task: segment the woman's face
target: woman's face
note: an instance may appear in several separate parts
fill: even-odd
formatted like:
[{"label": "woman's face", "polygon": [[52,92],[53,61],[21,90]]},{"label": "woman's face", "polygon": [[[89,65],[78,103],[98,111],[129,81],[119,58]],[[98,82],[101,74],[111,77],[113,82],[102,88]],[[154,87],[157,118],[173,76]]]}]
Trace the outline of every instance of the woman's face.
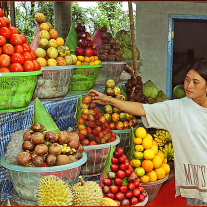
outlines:
[{"label": "woman's face", "polygon": [[193,99],[197,99],[206,97],[207,89],[207,83],[195,70],[191,69],[187,74],[184,82],[184,86],[186,94],[187,97]]}]

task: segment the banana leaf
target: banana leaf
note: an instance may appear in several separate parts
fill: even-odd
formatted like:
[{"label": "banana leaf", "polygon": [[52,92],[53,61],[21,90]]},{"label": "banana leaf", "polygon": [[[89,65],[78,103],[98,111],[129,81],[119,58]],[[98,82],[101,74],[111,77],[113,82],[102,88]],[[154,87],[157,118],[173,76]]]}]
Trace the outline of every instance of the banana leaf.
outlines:
[{"label": "banana leaf", "polygon": [[76,126],[77,124],[78,117],[79,119],[81,116],[81,109],[82,99],[82,95],[79,95],[78,100],[77,98],[76,111],[74,117],[76,120]]},{"label": "banana leaf", "polygon": [[125,100],[127,101],[128,100],[127,95],[125,90],[121,84],[119,84],[119,89],[120,87],[121,94],[125,96]]},{"label": "banana leaf", "polygon": [[65,42],[65,46],[67,46],[70,50],[72,55],[73,53],[74,55],[73,50],[74,52],[77,46],[78,48],[78,46],[77,42],[78,44],[77,31],[76,32],[75,27],[73,23],[72,24],[70,28],[70,30]]},{"label": "banana leaf", "polygon": [[135,151],[135,143],[134,145],[133,140],[135,137],[135,132],[133,127],[131,127],[130,133],[129,146],[129,150],[128,154],[129,162],[133,159],[134,159],[134,155],[133,155]]}]

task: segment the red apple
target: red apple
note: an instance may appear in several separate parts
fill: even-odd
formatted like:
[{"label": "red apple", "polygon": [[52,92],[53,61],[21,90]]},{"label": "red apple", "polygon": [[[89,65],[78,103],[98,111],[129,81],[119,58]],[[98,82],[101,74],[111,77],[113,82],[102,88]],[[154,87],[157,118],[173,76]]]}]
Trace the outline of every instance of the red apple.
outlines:
[{"label": "red apple", "polygon": [[140,190],[136,188],[132,191],[134,196],[138,197],[140,194]]},{"label": "red apple", "polygon": [[76,29],[77,33],[81,32],[85,32],[85,25],[80,23],[79,23],[75,29]]},{"label": "red apple", "polygon": [[84,32],[79,32],[77,36],[78,40],[81,39],[86,39],[86,33]]},{"label": "red apple", "polygon": [[109,193],[110,188],[108,186],[104,185],[102,188],[102,192],[105,194]]},{"label": "red apple", "polygon": [[132,198],[133,197],[133,193],[131,191],[127,191],[125,194],[126,198]]},{"label": "red apple", "polygon": [[138,201],[137,197],[132,197],[130,201],[132,206],[133,205],[134,205],[138,204],[139,201]]},{"label": "red apple", "polygon": [[[135,187],[138,187],[140,182],[139,179],[137,179],[134,181]],[[125,173],[126,175],[126,170]]]},{"label": "red apple", "polygon": [[139,202],[143,202],[145,199],[144,195],[140,194],[138,197]]},{"label": "red apple", "polygon": [[116,195],[116,199],[119,200],[123,200],[124,198],[124,194],[122,192],[118,192]]},{"label": "red apple", "polygon": [[85,50],[85,56],[91,57],[93,54],[93,49],[90,47],[86,47]]},{"label": "red apple", "polygon": [[87,47],[87,43],[86,39],[79,39],[78,41],[78,45],[79,47],[83,47],[83,48]]},{"label": "red apple", "polygon": [[124,151],[122,147],[120,147],[117,149],[115,150],[118,151],[120,155],[122,155]]},{"label": "red apple", "polygon": [[108,174],[108,178],[112,180],[116,178],[116,176],[115,172],[113,172],[109,171]]},{"label": "red apple", "polygon": [[117,164],[118,163],[118,159],[114,157],[111,159],[111,161],[113,164]]},{"label": "red apple", "polygon": [[124,163],[124,162],[126,159],[126,155],[122,154],[119,158],[119,163]]},{"label": "red apple", "polygon": [[117,172],[118,170],[118,166],[116,164],[112,164],[110,167],[113,172]]},{"label": "red apple", "polygon": [[107,193],[106,196],[107,197],[112,199],[113,201],[115,199],[115,195],[112,193]]},{"label": "red apple", "polygon": [[131,175],[131,171],[128,169],[126,170],[125,171],[125,176],[128,177]]},{"label": "red apple", "polygon": [[96,48],[92,48],[93,50],[93,56],[97,56],[98,50]]},{"label": "red apple", "polygon": [[114,185],[121,186],[123,182],[121,178],[115,178],[114,183],[116,184]]},{"label": "red apple", "polygon": [[130,165],[128,160],[125,160],[124,164],[125,164],[127,169],[128,169]]},{"label": "red apple", "polygon": [[125,171],[127,169],[125,164],[123,163],[122,162],[119,166],[119,169]]},{"label": "red apple", "polygon": [[115,194],[119,192],[119,187],[115,185],[111,185],[110,187],[110,191]]},{"label": "red apple", "polygon": [[130,201],[129,200],[125,198],[125,200],[124,198],[121,202],[121,206],[130,206]]},{"label": "red apple", "polygon": [[127,192],[128,188],[126,185],[121,185],[120,187],[120,191],[124,193]]},{"label": "red apple", "polygon": [[75,50],[76,55],[79,56],[84,56],[85,52],[84,48],[80,47],[77,47]]},{"label": "red apple", "polygon": [[93,45],[92,40],[88,39],[87,40],[87,46],[92,48]]},{"label": "red apple", "polygon": [[114,151],[113,155],[115,158],[119,158],[120,156],[119,152],[118,151]]},{"label": "red apple", "polygon": [[[133,182],[129,182],[127,186],[129,190],[134,190],[135,188],[135,184]],[[140,190],[140,192],[141,192],[141,191]]]},{"label": "red apple", "polygon": [[141,186],[136,187],[139,189],[141,193],[143,193],[145,189]]},{"label": "red apple", "polygon": [[117,172],[117,176],[122,179],[123,178],[125,177],[125,172],[121,170],[118,170]]},{"label": "red apple", "polygon": [[103,184],[109,186],[113,185],[112,184],[112,181],[108,178],[104,178],[103,180]]}]

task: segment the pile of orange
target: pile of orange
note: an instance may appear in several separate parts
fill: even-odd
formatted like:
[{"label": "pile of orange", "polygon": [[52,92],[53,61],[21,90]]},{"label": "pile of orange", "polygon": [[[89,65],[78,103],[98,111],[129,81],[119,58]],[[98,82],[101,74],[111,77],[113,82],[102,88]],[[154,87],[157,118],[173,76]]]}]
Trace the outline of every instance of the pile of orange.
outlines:
[{"label": "pile of orange", "polygon": [[130,162],[131,166],[135,168],[135,172],[140,179],[140,181],[144,183],[153,182],[157,180],[162,179],[170,172],[170,167],[164,160],[164,153],[158,150],[158,145],[156,141],[154,141],[151,135],[147,133],[146,129],[143,127],[138,127],[135,132],[135,136],[137,136],[132,140],[135,145],[134,159]]},{"label": "pile of orange", "polygon": [[92,57],[84,56],[77,56],[77,60],[76,65],[97,65],[101,64],[101,60],[98,59],[98,56],[90,56]]}]

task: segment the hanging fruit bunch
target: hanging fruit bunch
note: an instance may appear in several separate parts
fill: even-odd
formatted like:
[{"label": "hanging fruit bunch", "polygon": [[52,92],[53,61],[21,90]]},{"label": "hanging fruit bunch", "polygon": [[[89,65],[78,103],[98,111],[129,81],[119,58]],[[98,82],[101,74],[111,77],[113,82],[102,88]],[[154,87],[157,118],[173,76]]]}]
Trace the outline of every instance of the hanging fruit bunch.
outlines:
[{"label": "hanging fruit bunch", "polygon": [[87,32],[86,31],[85,25],[79,23],[75,29],[77,33],[77,35],[78,43],[77,41],[78,46],[75,50],[75,54],[77,55],[77,61],[76,65],[96,65],[101,64],[101,61],[98,59],[96,46],[95,42],[91,40],[91,35]]},{"label": "hanging fruit bunch", "polygon": [[131,165],[142,183],[154,182],[160,179],[162,179],[170,172],[170,168],[169,166],[165,161],[163,152],[158,150],[158,144],[153,138],[150,134],[148,134],[144,127],[138,127],[134,133],[134,129],[131,129],[131,136],[129,154],[130,165]]},{"label": "hanging fruit bunch", "polygon": [[163,152],[165,161],[165,163],[168,163],[174,161],[174,152],[172,142],[171,136],[169,132],[167,130],[157,129],[155,134],[153,135],[154,139],[158,144],[159,150]]},{"label": "hanging fruit bunch", "polygon": [[101,30],[101,39],[103,40],[103,44],[101,48],[98,49],[99,59],[99,60],[103,61],[114,62],[124,62],[124,60],[125,60],[121,54],[119,47],[115,39],[113,38],[111,33],[109,32],[107,32],[107,28],[106,27],[102,27]]},{"label": "hanging fruit bunch", "polygon": [[3,11],[0,7],[0,72],[25,72],[36,71],[41,69],[41,65],[39,63],[36,59],[36,55],[35,51],[31,49],[29,44],[28,43],[26,38],[24,34],[19,34],[18,28],[11,26],[10,21],[8,18],[3,16]]},{"label": "hanging fruit bunch", "polygon": [[105,118],[96,106],[96,104],[92,102],[91,96],[87,95],[84,96],[86,97],[79,96],[77,106],[76,119],[77,123],[75,129],[76,130],[78,130],[79,139],[81,144],[85,146],[88,145],[94,145],[103,144],[115,141],[116,140],[116,136],[114,132],[112,132]]},{"label": "hanging fruit bunch", "polygon": [[35,19],[39,25],[40,27],[40,31],[38,35],[39,35],[38,46],[39,46],[35,51],[37,57],[37,61],[39,62],[41,66],[60,66],[71,65],[75,65],[77,61],[77,57],[75,55],[71,54],[70,55],[70,50],[66,45],[65,47],[65,42],[63,38],[58,36],[58,31],[53,28],[52,27],[51,23],[47,22],[45,17],[44,14],[40,13],[36,13],[35,15]]},{"label": "hanging fruit bunch", "polygon": [[[138,122],[135,116],[129,114],[121,111],[117,108],[110,105],[106,105],[102,107],[104,115],[104,116],[109,124],[111,130],[116,130],[129,129],[132,127],[136,127],[138,123]],[[120,84],[119,87],[115,87],[115,81],[111,79],[110,79],[108,80],[107,80],[105,88],[105,94],[109,96],[113,97],[120,100],[125,100],[127,99],[126,94],[122,86]]]}]

